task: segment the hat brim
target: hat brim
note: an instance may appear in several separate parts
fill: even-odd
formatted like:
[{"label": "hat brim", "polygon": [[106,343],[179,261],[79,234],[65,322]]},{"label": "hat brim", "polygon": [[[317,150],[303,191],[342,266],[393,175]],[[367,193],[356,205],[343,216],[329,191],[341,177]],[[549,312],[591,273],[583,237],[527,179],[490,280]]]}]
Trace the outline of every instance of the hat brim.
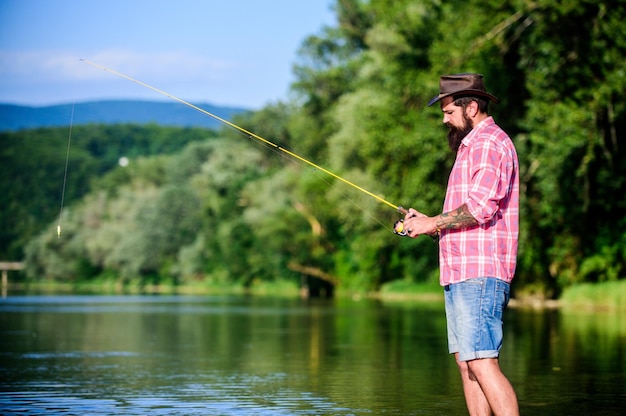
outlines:
[{"label": "hat brim", "polygon": [[493,95],[487,92],[480,90],[469,89],[450,93],[440,94],[434,97],[428,102],[427,106],[431,106],[442,99],[449,96],[454,96],[458,98],[469,96],[472,97],[478,97],[485,98],[495,103],[499,103],[499,99]]}]

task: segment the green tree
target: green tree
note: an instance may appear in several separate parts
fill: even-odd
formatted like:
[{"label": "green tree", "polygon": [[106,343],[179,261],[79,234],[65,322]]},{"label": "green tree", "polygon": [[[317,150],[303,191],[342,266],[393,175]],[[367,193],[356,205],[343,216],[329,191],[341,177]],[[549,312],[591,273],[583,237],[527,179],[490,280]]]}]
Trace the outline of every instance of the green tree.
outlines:
[{"label": "green tree", "polygon": [[623,248],[625,225],[623,213],[626,203],[623,193],[626,177],[626,155],[619,143],[625,132],[626,111],[621,98],[626,90],[623,61],[626,51],[625,1],[607,2],[579,1],[566,3],[542,2],[528,17],[533,23],[529,36],[520,48],[522,58],[518,64],[525,69],[529,98],[526,104],[530,110],[524,124],[529,133],[525,144],[528,160],[525,182],[529,200],[528,213],[535,221],[527,223],[535,260],[544,267],[540,272],[551,277],[546,283],[554,291],[580,281],[595,281],[623,278],[626,257]]},{"label": "green tree", "polygon": [[[90,125],[86,126],[74,126],[70,131],[69,127],[59,128],[44,128],[24,131],[0,133],[0,161],[3,171],[0,187],[0,193],[4,196],[5,204],[0,212],[0,258],[11,260],[22,260],[25,243],[45,228],[59,216],[62,197],[65,205],[69,206],[93,189],[115,189],[115,182],[128,180],[128,171],[118,170],[115,177],[107,176],[108,185],[99,179],[116,167],[121,157],[128,157],[132,166],[137,158],[159,154],[169,154],[180,150],[188,143],[215,137],[216,133],[205,129],[162,127],[155,125],[142,126],[130,125]],[[68,168],[66,177],[65,170],[67,156]]]}]

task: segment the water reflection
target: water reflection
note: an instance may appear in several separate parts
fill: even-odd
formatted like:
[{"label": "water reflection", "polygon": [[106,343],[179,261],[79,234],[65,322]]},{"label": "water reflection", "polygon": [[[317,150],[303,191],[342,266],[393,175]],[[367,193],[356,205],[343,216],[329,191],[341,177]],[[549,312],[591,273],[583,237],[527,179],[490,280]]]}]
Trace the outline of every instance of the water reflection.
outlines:
[{"label": "water reflection", "polygon": [[[454,362],[447,354],[442,304],[388,304],[372,301],[312,301],[235,297],[151,296],[60,296],[56,297],[9,297],[0,302],[0,413],[55,414],[82,414],[341,415],[433,415],[466,414],[459,378]],[[509,310],[501,365],[516,388],[523,413],[536,415],[575,414],[616,414],[626,406],[625,322],[622,314],[599,315],[559,311]]]}]

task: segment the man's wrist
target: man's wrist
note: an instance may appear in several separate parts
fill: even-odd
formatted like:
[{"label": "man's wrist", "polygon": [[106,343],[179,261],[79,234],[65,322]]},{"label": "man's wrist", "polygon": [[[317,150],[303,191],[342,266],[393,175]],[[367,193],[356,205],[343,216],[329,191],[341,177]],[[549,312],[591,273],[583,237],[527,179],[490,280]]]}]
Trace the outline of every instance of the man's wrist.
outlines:
[{"label": "man's wrist", "polygon": [[433,234],[439,235],[441,231],[442,228],[445,228],[443,218],[441,214],[440,214],[435,217],[434,218],[434,229]]}]

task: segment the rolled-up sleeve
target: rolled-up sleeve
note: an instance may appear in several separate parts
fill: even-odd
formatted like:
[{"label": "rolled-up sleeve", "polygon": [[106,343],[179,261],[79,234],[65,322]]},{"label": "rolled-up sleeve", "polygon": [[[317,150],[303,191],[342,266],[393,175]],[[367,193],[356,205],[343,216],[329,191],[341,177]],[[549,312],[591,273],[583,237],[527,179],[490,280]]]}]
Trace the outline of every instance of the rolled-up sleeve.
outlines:
[{"label": "rolled-up sleeve", "polygon": [[509,184],[512,172],[512,163],[507,161],[507,155],[491,141],[485,141],[476,146],[472,147],[469,154],[470,166],[470,187],[466,201],[469,211],[479,224],[483,224],[489,221],[498,210],[500,201],[506,197]]}]

